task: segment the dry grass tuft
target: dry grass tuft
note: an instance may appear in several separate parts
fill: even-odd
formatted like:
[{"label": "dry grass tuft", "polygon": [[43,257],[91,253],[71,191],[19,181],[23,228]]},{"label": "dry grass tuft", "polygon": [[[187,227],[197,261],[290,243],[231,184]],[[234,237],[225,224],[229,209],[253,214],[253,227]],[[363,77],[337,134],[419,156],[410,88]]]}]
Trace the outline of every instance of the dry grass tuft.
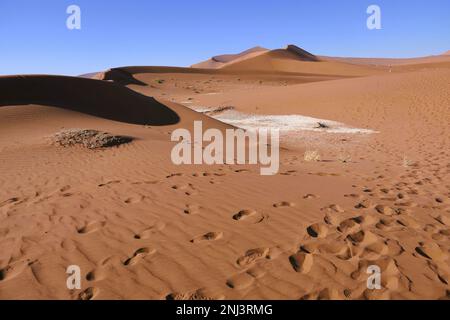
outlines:
[{"label": "dry grass tuft", "polygon": [[321,159],[319,152],[316,150],[306,150],[304,154],[304,160],[308,162],[315,161],[320,161]]},{"label": "dry grass tuft", "polygon": [[53,136],[53,142],[61,146],[66,147],[77,145],[81,145],[89,149],[93,149],[111,147],[131,142],[133,140],[131,137],[121,136],[116,136],[105,132],[101,132],[96,130],[82,129],[71,129],[59,132]]}]

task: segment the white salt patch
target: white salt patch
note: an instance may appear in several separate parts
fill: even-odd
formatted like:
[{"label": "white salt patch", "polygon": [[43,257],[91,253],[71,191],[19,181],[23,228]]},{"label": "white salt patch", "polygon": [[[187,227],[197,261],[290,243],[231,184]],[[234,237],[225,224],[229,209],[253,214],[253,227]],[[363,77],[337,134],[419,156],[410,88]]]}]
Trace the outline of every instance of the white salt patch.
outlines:
[{"label": "white salt patch", "polygon": [[[232,110],[229,110],[224,112],[212,115],[212,117],[225,123],[244,129],[256,129],[261,128],[278,129],[282,132],[303,131],[312,131],[334,133],[353,134],[357,133],[366,134],[377,133],[377,131],[368,129],[354,128],[338,122],[299,115],[256,115],[243,113]],[[214,108],[194,107],[195,111],[204,113],[208,111],[214,111]],[[318,128],[319,123],[326,125],[328,128]]]}]

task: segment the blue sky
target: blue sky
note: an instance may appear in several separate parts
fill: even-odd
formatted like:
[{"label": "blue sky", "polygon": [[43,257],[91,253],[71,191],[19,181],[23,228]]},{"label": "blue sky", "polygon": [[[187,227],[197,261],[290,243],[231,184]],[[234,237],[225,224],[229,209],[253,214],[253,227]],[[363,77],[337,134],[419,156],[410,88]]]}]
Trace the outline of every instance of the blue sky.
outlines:
[{"label": "blue sky", "polygon": [[[217,54],[238,52],[257,45],[269,48],[277,48],[293,43],[315,54],[341,56],[382,57],[408,57],[438,54],[450,50],[450,0],[442,0],[238,0],[215,1],[205,0],[38,0],[0,0],[0,74],[18,74],[41,73],[76,75],[124,65],[162,65],[187,66]],[[382,15],[382,30],[369,30],[366,26],[367,17],[366,8],[372,4],[380,5]],[[81,30],[70,30],[66,28],[67,8],[71,3],[81,7]]]}]

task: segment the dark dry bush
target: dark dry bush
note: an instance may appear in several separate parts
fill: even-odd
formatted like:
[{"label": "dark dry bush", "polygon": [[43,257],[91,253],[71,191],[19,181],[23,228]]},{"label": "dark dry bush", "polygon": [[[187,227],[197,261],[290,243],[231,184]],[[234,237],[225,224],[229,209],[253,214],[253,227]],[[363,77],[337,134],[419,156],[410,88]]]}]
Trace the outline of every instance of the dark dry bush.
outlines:
[{"label": "dark dry bush", "polygon": [[329,128],[329,125],[325,123],[321,122],[318,122],[317,125],[316,129],[317,128],[321,129],[325,129]]},{"label": "dark dry bush", "polygon": [[53,141],[58,144],[65,147],[77,145],[81,145],[84,147],[91,149],[112,147],[131,142],[133,140],[131,137],[112,135],[108,133],[95,130],[83,129],[71,129],[62,131],[54,135]]}]

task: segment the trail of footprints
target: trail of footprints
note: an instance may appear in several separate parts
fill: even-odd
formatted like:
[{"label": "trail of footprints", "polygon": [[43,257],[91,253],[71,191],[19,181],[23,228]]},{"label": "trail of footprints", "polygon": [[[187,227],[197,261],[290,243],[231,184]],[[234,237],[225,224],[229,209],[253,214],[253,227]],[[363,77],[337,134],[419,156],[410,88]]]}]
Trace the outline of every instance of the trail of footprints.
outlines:
[{"label": "trail of footprints", "polygon": [[[417,194],[417,190],[408,188],[405,195],[403,188],[407,184],[398,184],[393,188],[380,188],[380,194],[388,195],[393,197],[376,197],[380,200],[393,202],[393,205],[378,204],[373,200],[355,194],[345,195],[359,200],[348,215],[340,206],[333,204],[322,209],[325,213],[323,221],[308,226],[306,232],[310,238],[300,245],[298,251],[290,256],[289,261],[294,271],[314,277],[311,272],[324,257],[332,261],[336,258],[343,261],[357,262],[357,267],[349,276],[354,280],[363,283],[367,278],[366,270],[368,266],[374,264],[379,266],[383,275],[382,285],[383,289],[378,292],[367,290],[363,285],[353,293],[349,288],[339,293],[335,290],[325,289],[307,294],[303,298],[307,299],[330,298],[345,298],[386,299],[402,285],[408,287],[410,279],[398,269],[396,258],[403,254],[408,254],[426,259],[429,267],[443,284],[448,285],[450,272],[447,261],[449,248],[443,248],[439,243],[427,240],[426,234],[430,234],[433,240],[449,242],[450,238],[450,217],[444,213],[434,217],[436,223],[425,225],[417,220],[412,213],[411,209],[418,205],[408,199],[410,194]],[[396,238],[396,233],[407,232],[422,232],[424,240],[418,242],[413,252],[408,252]],[[369,188],[364,188],[362,192],[372,197],[379,195]],[[439,203],[445,202],[438,200],[434,200]],[[358,216],[357,211],[362,211]]]},{"label": "trail of footprints", "polygon": [[[272,248],[257,248],[249,250],[236,260],[236,266],[242,270],[226,280],[226,285],[230,288],[238,290],[244,290],[252,286],[256,280],[262,278],[267,272],[264,266],[264,262],[275,259],[283,252],[278,247]],[[243,209],[232,215],[232,219],[238,222],[260,223],[268,219],[268,215],[262,214],[253,209]],[[212,295],[206,296],[203,293],[202,288],[196,291],[184,293],[174,293],[170,294],[165,298],[171,300],[212,299]],[[220,239],[223,237],[223,232],[210,232],[196,237],[191,240],[193,244]],[[278,209],[295,207],[296,203],[285,201],[281,201],[272,205],[273,208]],[[314,199],[319,196],[308,194],[303,197],[305,199]]]},{"label": "trail of footprints", "polygon": [[[381,201],[392,201],[393,205],[378,204],[373,200],[357,194],[344,195],[357,200],[351,213],[347,213],[340,205],[332,204],[322,209],[325,213],[323,221],[307,226],[306,232],[310,238],[300,245],[298,251],[289,257],[289,261],[294,271],[309,276],[313,269],[318,267],[328,269],[332,273],[339,272],[331,257],[343,261],[356,262],[356,266],[350,274],[350,278],[359,283],[359,286],[342,290],[325,288],[305,294],[301,299],[343,299],[347,298],[386,299],[402,285],[408,286],[410,280],[398,267],[396,258],[407,251],[396,237],[394,233],[409,230],[418,230],[422,227],[424,232],[434,232],[431,237],[436,240],[450,240],[450,217],[442,214],[434,218],[440,227],[429,225],[425,227],[411,215],[411,209],[417,205],[409,199],[409,195],[416,195],[418,191],[410,188],[402,193],[403,184],[397,184],[394,191],[382,187],[378,192],[365,187],[362,192],[370,197],[376,197]],[[249,250],[236,260],[236,265],[243,270],[227,279],[225,284],[232,289],[244,290],[252,286],[256,281],[267,273],[262,262],[276,258],[282,252],[277,248],[258,248]],[[448,260],[448,254],[436,242],[420,241],[412,254],[429,260],[429,265],[443,284],[449,285],[450,270],[443,270],[439,263]],[[383,275],[382,286],[384,290],[376,291],[366,289],[367,269],[370,264],[379,266]],[[233,215],[235,221],[244,221],[257,215],[256,210],[244,209]],[[294,207],[295,203],[283,201],[273,205],[274,208]],[[302,199],[316,199],[317,195],[307,194]],[[445,199],[435,198],[436,203],[443,203]]]},{"label": "trail of footprints", "polygon": [[[384,290],[375,297],[366,290],[356,290],[346,289],[339,293],[336,289],[324,289],[308,293],[301,297],[305,299],[360,298],[389,298],[389,290],[394,291],[407,279],[398,268],[395,257],[404,253],[405,249],[395,237],[386,237],[386,232],[400,232],[406,228],[430,234],[432,239],[438,241],[450,241],[450,208],[445,212],[433,217],[436,223],[423,225],[410,214],[417,205],[410,198],[424,192],[418,189],[430,181],[423,179],[412,183],[400,182],[392,186],[363,187],[361,195],[353,193],[344,196],[357,200],[350,214],[336,204],[332,204],[322,209],[324,213],[323,221],[312,224],[306,228],[308,239],[298,246],[298,251],[289,256],[289,262],[294,272],[310,275],[316,267],[324,264],[324,260],[335,258],[344,261],[357,261],[357,266],[349,275],[355,281],[364,282],[367,277],[366,270],[368,265],[373,264],[379,265],[384,276],[382,285]],[[242,270],[226,280],[226,284],[230,289],[245,290],[266,274],[264,262],[277,258],[282,250],[276,248],[258,248],[249,250],[236,260],[236,266]],[[425,240],[418,243],[413,254],[429,261],[429,266],[436,274],[440,281],[448,285],[450,271],[442,268],[440,262],[447,261],[448,253],[436,242]],[[191,292],[170,294],[165,298],[178,300],[193,299],[224,299],[223,295],[212,293],[205,289],[199,289]],[[130,267],[139,263],[144,259],[156,253],[156,249],[142,246],[122,261],[123,267]],[[232,215],[232,219],[240,223],[245,222],[258,223],[264,221],[268,217],[252,209],[244,209]],[[224,237],[224,232],[208,232],[192,238],[190,243],[197,244],[218,240]],[[134,238],[138,240],[150,238],[152,234],[162,230],[165,226],[163,222],[158,222],[135,234]],[[97,231],[105,226],[106,221],[92,221],[77,229],[78,234],[89,234]],[[0,281],[10,279],[26,267],[19,265],[10,265],[0,271]],[[172,189],[183,192],[187,195],[194,195],[198,192],[193,184],[172,184]],[[99,288],[89,287],[78,295],[78,299],[87,300],[93,299],[99,294]],[[101,267],[91,271],[85,278],[91,282],[102,280],[102,273]],[[433,197],[436,206],[440,209],[449,202],[449,194]],[[201,208],[197,203],[186,204],[185,214],[197,214]],[[293,208],[296,203],[285,201],[281,201],[273,204],[274,209]],[[24,202],[19,198],[11,198],[0,203],[0,208]],[[194,177],[222,176],[226,173],[193,173]],[[103,187],[121,183],[119,179],[97,185]],[[303,200],[317,199],[317,195],[305,194]],[[183,176],[182,172],[166,176],[167,179]],[[61,193],[67,193],[68,188],[61,188]],[[160,181],[139,182],[157,184]],[[134,199],[130,197],[128,203],[133,203]],[[376,203],[375,198],[383,203]],[[385,202],[393,202],[386,206]],[[234,172],[247,172],[238,170]]]}]

